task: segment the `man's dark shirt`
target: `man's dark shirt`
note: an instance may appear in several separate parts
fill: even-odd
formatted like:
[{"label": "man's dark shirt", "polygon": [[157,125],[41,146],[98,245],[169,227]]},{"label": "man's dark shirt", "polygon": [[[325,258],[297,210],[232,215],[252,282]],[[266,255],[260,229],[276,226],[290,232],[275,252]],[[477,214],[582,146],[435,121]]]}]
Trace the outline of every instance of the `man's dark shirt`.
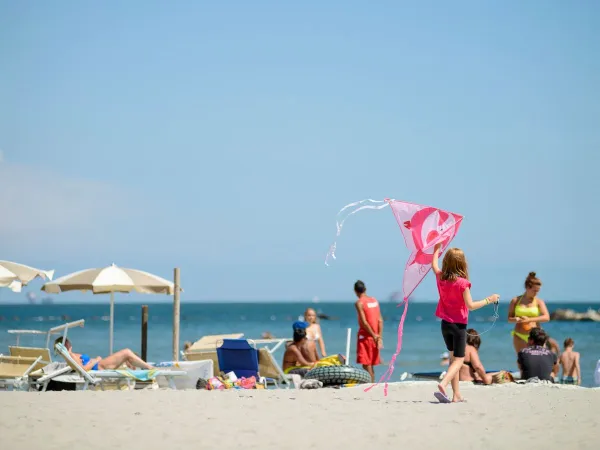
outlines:
[{"label": "man's dark shirt", "polygon": [[526,380],[530,378],[537,377],[541,380],[553,381],[551,375],[553,367],[557,361],[557,356],[547,348],[539,346],[531,346],[521,350],[518,354],[518,362],[522,372],[522,379]]}]

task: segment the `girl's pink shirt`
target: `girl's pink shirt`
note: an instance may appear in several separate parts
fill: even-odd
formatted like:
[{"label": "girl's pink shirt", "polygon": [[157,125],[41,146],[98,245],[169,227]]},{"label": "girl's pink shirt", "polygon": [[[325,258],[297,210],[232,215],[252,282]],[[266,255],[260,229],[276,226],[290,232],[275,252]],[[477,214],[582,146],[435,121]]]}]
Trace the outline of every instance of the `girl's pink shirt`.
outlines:
[{"label": "girl's pink shirt", "polygon": [[445,281],[440,279],[440,274],[436,274],[436,278],[439,295],[440,296],[435,315],[443,320],[451,323],[468,324],[468,310],[463,297],[464,290],[471,287],[471,283],[466,279],[460,277],[453,281]]}]

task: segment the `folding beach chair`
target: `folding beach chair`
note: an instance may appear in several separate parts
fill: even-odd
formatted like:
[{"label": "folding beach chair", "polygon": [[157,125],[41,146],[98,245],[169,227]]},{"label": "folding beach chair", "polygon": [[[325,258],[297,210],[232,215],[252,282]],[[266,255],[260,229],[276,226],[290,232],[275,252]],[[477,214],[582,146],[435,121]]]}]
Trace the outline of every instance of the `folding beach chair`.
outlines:
[{"label": "folding beach chair", "polygon": [[272,352],[265,348],[261,348],[258,350],[259,370],[260,374],[266,377],[270,380],[273,380],[276,387],[279,387],[278,383],[285,384],[288,389],[293,386],[293,387],[297,388],[302,378],[298,375],[285,374],[274,358]]},{"label": "folding beach chair", "polygon": [[41,362],[41,356],[36,358],[30,357],[0,356],[0,387],[7,389],[13,389],[17,387],[21,389],[29,390],[30,384],[28,377],[30,373],[43,367],[45,364]]},{"label": "folding beach chair", "polygon": [[68,330],[75,327],[84,327],[85,322],[84,318],[76,321],[70,322],[51,328],[47,331],[33,330],[23,329],[7,330],[8,333],[16,336],[16,347],[21,348],[33,348],[31,347],[19,347],[20,340],[21,335],[37,336],[46,336],[46,348],[50,349],[50,340],[53,335],[58,335],[62,334],[64,339],[66,339]]},{"label": "folding beach chair", "polygon": [[56,371],[42,377],[38,380],[38,384],[42,387],[42,391],[46,391],[49,381],[59,376],[63,375],[68,372],[67,368],[71,369],[79,375],[83,382],[82,390],[87,390],[89,385],[95,386],[98,385],[103,389],[103,380],[125,381],[129,387],[131,381],[149,381],[154,379],[159,376],[163,376],[167,378],[169,385],[172,389],[176,389],[173,377],[186,375],[186,371],[177,371],[171,370],[163,371],[155,369],[147,370],[131,370],[127,369],[119,370],[112,370],[86,371],[73,359],[67,349],[62,343],[58,343],[55,347],[58,352],[66,361],[67,367]]},{"label": "folding beach chair", "polygon": [[26,347],[16,346],[9,346],[9,350],[10,356],[17,357],[23,357],[36,358],[40,357],[41,362],[48,364],[52,362],[52,359],[49,348]]},{"label": "folding beach chair", "polygon": [[259,374],[258,352],[255,345],[251,344],[252,341],[244,339],[223,339],[221,344],[217,349],[217,353],[220,370],[225,373],[234,372],[238,378],[243,377],[248,378],[253,376],[256,377],[259,383],[267,387],[267,381],[277,385],[275,379],[263,377]]}]

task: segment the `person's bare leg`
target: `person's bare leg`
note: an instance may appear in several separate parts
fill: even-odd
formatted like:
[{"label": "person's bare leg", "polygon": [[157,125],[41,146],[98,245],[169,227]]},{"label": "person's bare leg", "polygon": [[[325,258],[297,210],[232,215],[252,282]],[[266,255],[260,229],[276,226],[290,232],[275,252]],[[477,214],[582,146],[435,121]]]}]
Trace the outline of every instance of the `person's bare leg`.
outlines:
[{"label": "person's bare leg", "polygon": [[[447,396],[446,388],[451,381],[452,383],[453,395],[456,396],[457,395],[460,397],[458,378],[459,371],[463,364],[464,357],[459,358],[455,358],[452,351],[450,352],[451,356],[451,363],[446,374],[442,380],[438,385],[438,388],[441,393]],[[456,383],[454,380],[456,377]]]},{"label": "person's bare leg", "polygon": [[513,336],[513,344],[515,351],[517,354],[522,350],[527,347],[527,342],[523,341],[520,337],[516,336]]},{"label": "person's bare leg", "polygon": [[103,359],[99,363],[99,367],[103,369],[116,369],[124,364],[128,366],[132,366],[139,367],[145,369],[152,369],[152,367],[148,364],[135,355],[130,349],[124,349],[109,356]]},{"label": "person's bare leg", "polygon": [[369,365],[364,365],[363,363],[363,369],[367,371],[370,374],[372,382],[373,384],[375,381],[375,377],[374,373],[373,366]]},{"label": "person's bare leg", "polygon": [[[459,371],[457,371],[453,379],[452,377],[451,383],[453,394],[452,402],[459,402],[463,401],[463,397],[460,393],[459,384],[460,386],[459,380],[460,382],[459,375]],[[462,358],[463,360],[464,362],[464,358]]]}]

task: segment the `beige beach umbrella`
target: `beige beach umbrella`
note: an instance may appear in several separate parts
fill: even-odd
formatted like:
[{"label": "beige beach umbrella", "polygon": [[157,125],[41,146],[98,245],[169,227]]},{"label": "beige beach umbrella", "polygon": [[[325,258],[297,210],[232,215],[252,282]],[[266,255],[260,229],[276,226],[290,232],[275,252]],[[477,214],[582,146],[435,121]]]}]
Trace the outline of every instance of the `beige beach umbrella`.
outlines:
[{"label": "beige beach umbrella", "polygon": [[0,260],[0,287],[7,287],[14,292],[20,292],[22,286],[26,285],[37,277],[52,280],[54,274],[54,270],[47,271],[38,269],[18,263],[8,261]]},{"label": "beige beach umbrella", "polygon": [[109,353],[113,353],[114,302],[114,292],[127,293],[134,291],[139,293],[172,295],[175,289],[174,283],[158,276],[138,270],[118,267],[114,264],[104,268],[96,268],[79,271],[59,278],[42,286],[42,290],[48,293],[56,294],[69,291],[80,291],[85,292],[90,291],[94,294],[110,294],[110,324]]}]

